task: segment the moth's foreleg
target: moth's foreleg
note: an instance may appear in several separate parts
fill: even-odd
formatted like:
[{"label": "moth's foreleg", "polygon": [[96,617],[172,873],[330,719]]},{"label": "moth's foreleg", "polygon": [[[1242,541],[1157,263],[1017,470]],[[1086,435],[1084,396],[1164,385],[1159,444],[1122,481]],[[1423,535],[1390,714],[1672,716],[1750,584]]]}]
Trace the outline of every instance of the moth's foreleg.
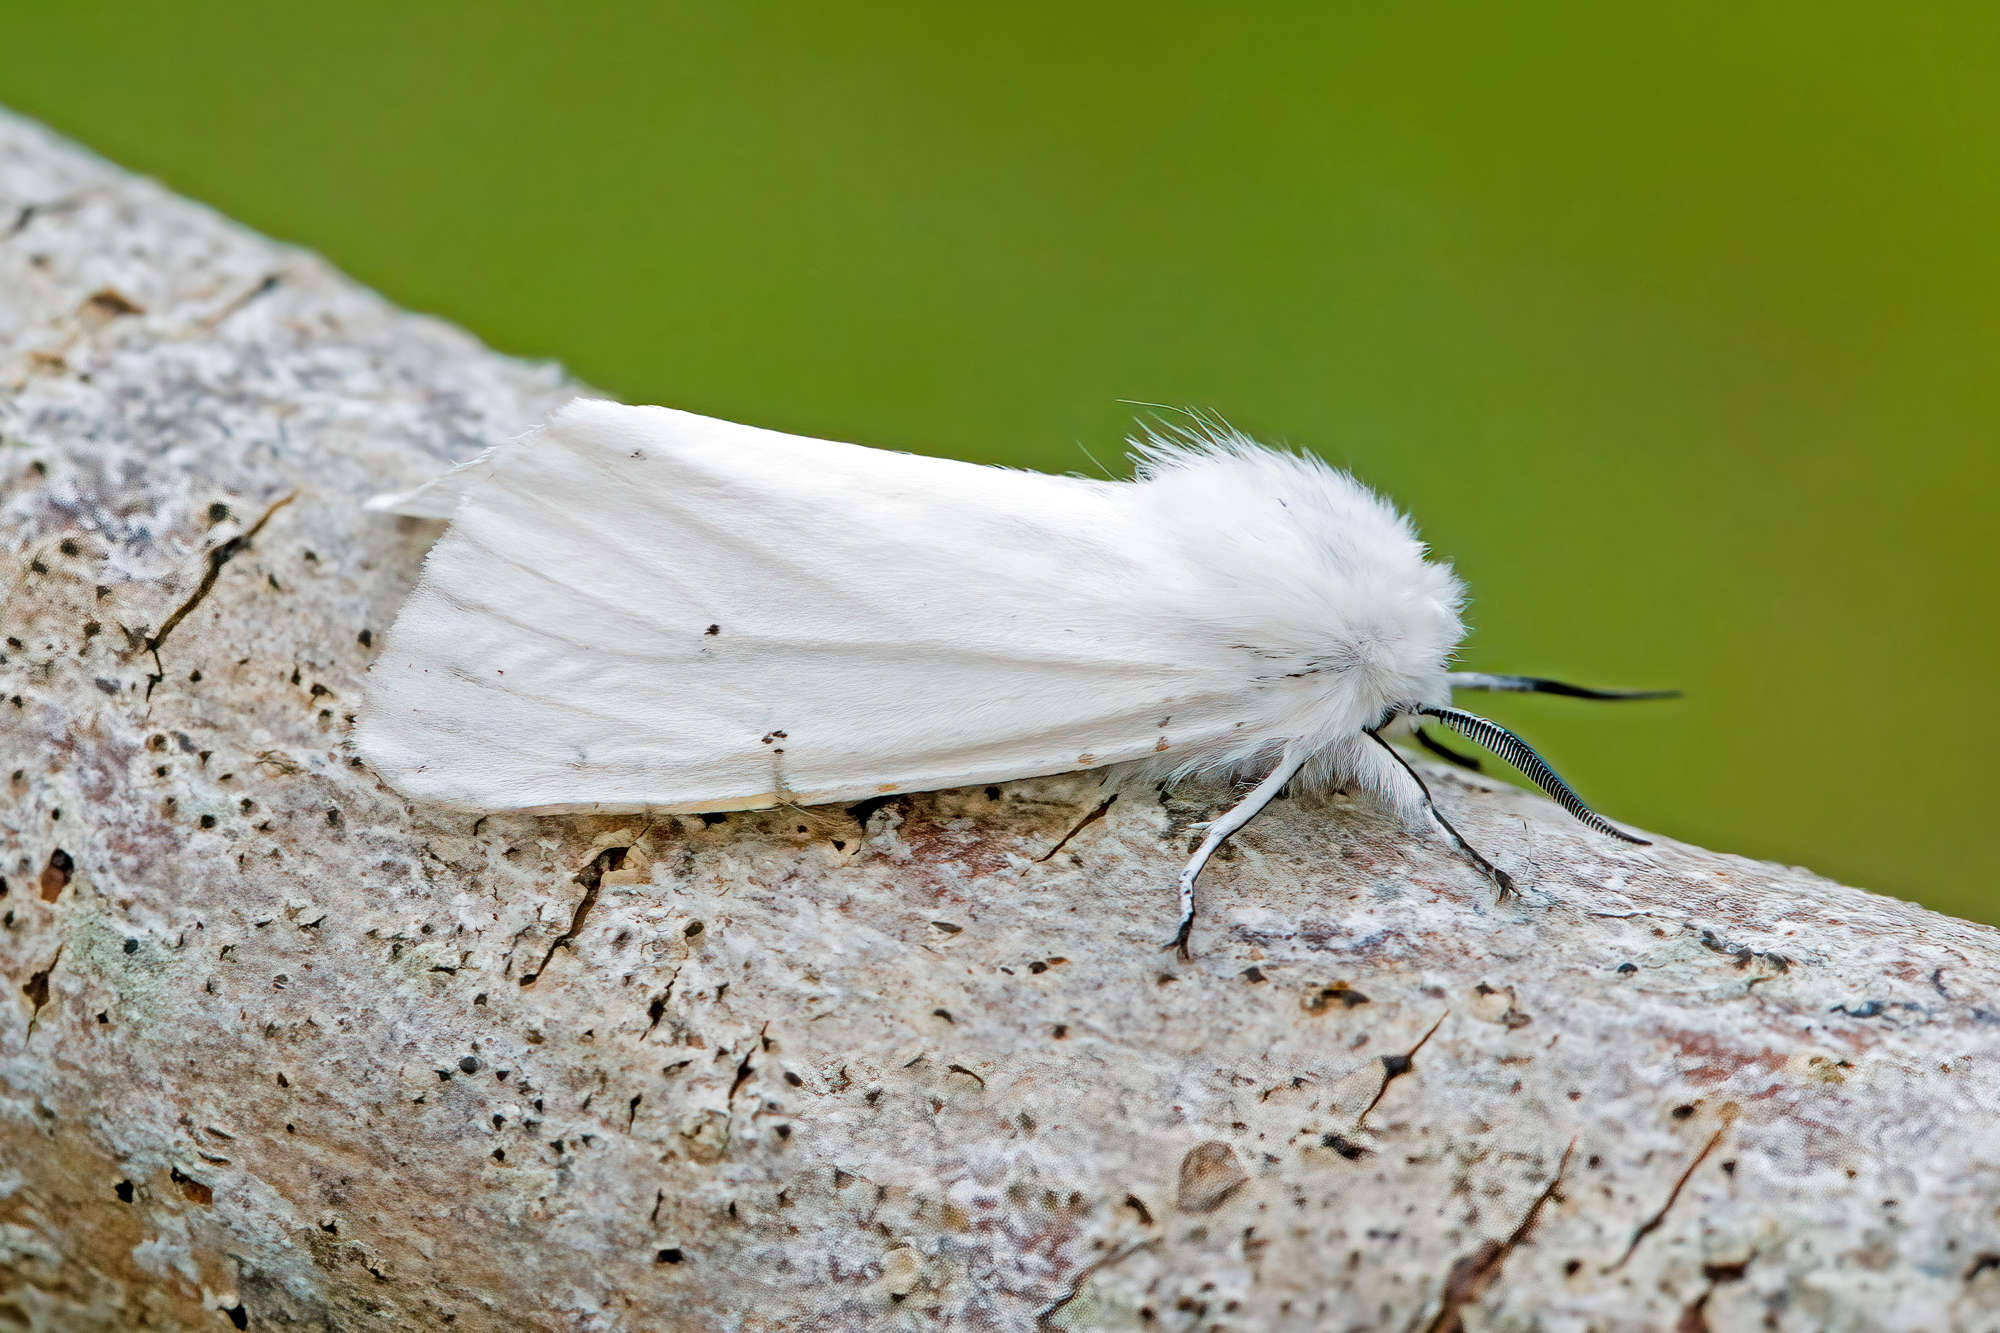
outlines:
[{"label": "moth's foreleg", "polygon": [[1496,886],[1502,899],[1517,891],[1511,876],[1493,864],[1469,844],[1436,806],[1427,785],[1411,764],[1375,730],[1366,733],[1415,785],[1420,794],[1422,810],[1433,826],[1444,835],[1458,853],[1491,882]]},{"label": "moth's foreleg", "polygon": [[1184,961],[1191,957],[1188,945],[1195,914],[1194,882],[1214,852],[1232,835],[1243,827],[1271,801],[1298,772],[1305,762],[1309,751],[1303,746],[1295,743],[1286,747],[1274,768],[1252,791],[1209,826],[1206,834],[1179,876],[1180,920],[1176,935],[1162,947],[1175,950]]}]

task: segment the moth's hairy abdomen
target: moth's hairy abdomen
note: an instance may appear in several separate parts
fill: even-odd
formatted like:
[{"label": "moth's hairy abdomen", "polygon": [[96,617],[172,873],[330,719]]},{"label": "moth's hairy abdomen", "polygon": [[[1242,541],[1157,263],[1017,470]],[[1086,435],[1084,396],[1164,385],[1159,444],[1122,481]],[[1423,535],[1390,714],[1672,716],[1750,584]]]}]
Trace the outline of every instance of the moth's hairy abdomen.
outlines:
[{"label": "moth's hairy abdomen", "polygon": [[580,400],[534,434],[496,449],[409,503],[426,514],[450,504],[452,517],[376,666],[356,741],[362,756],[404,793],[471,808],[716,810],[845,800],[1125,763],[1169,775],[1258,769],[1294,743],[1313,755],[1306,779],[1377,782],[1355,739],[1392,704],[1448,699],[1445,664],[1460,634],[1457,583],[1386,503],[1329,466],[1220,433],[1149,443],[1135,482],[1057,477],[805,439],[666,410]]}]

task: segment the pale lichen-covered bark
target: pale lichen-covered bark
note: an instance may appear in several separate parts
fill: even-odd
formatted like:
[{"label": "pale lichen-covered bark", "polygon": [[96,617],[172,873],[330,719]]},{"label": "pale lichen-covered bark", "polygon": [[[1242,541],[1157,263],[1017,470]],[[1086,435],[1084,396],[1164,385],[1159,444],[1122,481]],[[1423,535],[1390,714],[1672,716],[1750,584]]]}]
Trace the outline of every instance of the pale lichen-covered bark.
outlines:
[{"label": "pale lichen-covered bark", "polygon": [[2000,958],[1995,932],[1793,871],[1666,842],[1637,850],[1592,837],[1531,796],[1435,774],[1455,821],[1525,886],[1503,904],[1453,856],[1345,799],[1280,801],[1211,871],[1192,964],[1160,952],[1188,829],[1222,794],[1129,792],[1047,855],[1102,799],[1087,775],[899,799],[878,806],[709,818],[468,818],[410,805],[353,761],[344,741],[370,659],[436,527],[363,515],[362,496],[406,484],[530,424],[574,389],[557,370],[514,362],[18,121],[0,119],[0,783],[0,1328],[995,1329],[1996,1328],[2000,1318]]}]

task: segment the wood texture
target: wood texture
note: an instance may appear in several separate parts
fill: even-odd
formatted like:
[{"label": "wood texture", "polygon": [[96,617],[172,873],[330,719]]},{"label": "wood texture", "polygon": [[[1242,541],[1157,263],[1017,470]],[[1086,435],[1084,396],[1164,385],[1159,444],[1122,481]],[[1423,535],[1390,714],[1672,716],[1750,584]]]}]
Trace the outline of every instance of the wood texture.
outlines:
[{"label": "wood texture", "polygon": [[0,118],[0,783],[0,1329],[1398,1329],[1967,1329],[2000,1327],[2000,959],[1995,932],[1791,870],[1667,842],[1637,850],[1592,837],[1531,795],[1434,772],[1454,821],[1525,886],[1503,904],[1455,858],[1345,799],[1281,801],[1210,870],[1192,964],[1161,953],[1189,828],[1223,793],[1128,791],[1091,823],[1103,794],[1089,776],[729,819],[464,818],[410,806],[353,761],[344,741],[371,656],[437,529],[357,508],[531,423],[575,389],[556,369],[513,361],[17,120]]}]

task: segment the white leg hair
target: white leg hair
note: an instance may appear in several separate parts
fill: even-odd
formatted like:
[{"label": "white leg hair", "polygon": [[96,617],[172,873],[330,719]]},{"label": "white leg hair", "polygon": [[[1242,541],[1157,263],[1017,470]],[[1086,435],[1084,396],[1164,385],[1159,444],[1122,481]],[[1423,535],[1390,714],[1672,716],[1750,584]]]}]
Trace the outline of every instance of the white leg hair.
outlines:
[{"label": "white leg hair", "polygon": [[1208,826],[1206,835],[1179,876],[1181,918],[1176,935],[1164,947],[1176,950],[1183,959],[1189,958],[1188,942],[1195,914],[1194,884],[1196,879],[1214,852],[1232,835],[1254,818],[1303,767],[1310,751],[1296,742],[1285,748],[1273,769],[1249,794]]}]

